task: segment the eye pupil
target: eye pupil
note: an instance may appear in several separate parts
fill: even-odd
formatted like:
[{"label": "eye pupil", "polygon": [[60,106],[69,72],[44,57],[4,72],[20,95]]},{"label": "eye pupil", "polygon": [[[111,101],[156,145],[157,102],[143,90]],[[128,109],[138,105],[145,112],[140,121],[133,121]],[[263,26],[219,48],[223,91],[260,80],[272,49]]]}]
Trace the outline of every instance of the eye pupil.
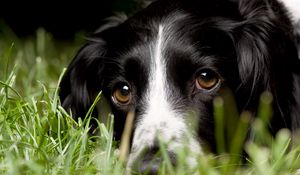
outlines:
[{"label": "eye pupil", "polygon": [[126,96],[129,95],[129,87],[125,85],[121,87],[123,88],[120,89],[120,93],[122,96]]},{"label": "eye pupil", "polygon": [[201,76],[202,80],[207,82],[211,80],[211,78],[212,78],[210,74],[206,72],[203,72],[202,74],[201,72]]}]

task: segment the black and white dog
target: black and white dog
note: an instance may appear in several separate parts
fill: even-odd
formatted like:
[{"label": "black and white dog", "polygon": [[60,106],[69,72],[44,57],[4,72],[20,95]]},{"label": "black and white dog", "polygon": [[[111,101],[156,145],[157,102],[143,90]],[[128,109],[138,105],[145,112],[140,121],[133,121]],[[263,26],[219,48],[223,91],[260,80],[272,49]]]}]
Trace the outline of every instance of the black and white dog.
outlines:
[{"label": "black and white dog", "polygon": [[[61,83],[60,95],[63,107],[70,111],[74,117],[83,117],[101,90],[115,117],[114,131],[116,140],[120,139],[127,113],[132,109],[136,114],[134,125],[129,163],[131,167],[144,149],[149,150],[141,161],[145,164],[150,161],[158,146],[158,137],[169,143],[168,151],[172,157],[174,149],[185,144],[196,152],[200,152],[203,144],[215,149],[213,106],[212,101],[225,88],[230,89],[234,96],[239,111],[247,110],[255,114],[260,95],[265,91],[269,91],[273,96],[273,105],[274,115],[270,123],[270,129],[273,134],[283,127],[295,130],[300,127],[300,64],[298,51],[299,41],[299,34],[296,27],[300,18],[300,0],[156,0],[139,12],[127,19],[114,21],[110,24],[99,29],[80,50],[69,66],[66,74]],[[100,104],[95,114],[102,115],[102,109]],[[197,127],[191,127],[191,121],[197,121]],[[153,172],[157,171],[157,166],[153,166]],[[143,172],[144,167],[136,170]],[[186,140],[187,134],[190,139]]]}]

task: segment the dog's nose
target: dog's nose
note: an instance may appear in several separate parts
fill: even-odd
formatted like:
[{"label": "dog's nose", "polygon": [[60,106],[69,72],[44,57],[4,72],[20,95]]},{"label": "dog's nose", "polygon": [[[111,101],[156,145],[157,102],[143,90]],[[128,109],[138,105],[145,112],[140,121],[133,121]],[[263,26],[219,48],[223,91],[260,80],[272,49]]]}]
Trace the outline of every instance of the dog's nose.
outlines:
[{"label": "dog's nose", "polygon": [[137,167],[137,172],[141,174],[154,175],[158,174],[159,169],[161,165],[162,160],[161,157],[147,158],[147,156],[145,157],[141,160],[141,165]]},{"label": "dog's nose", "polygon": [[[147,150],[136,159],[133,166],[133,171],[139,174],[155,175],[159,173],[160,168],[163,162],[163,158],[161,152],[158,147],[153,147],[155,148],[149,149]],[[168,158],[172,165],[173,166],[177,165],[176,164],[176,158],[175,153],[171,152],[167,152]]]}]

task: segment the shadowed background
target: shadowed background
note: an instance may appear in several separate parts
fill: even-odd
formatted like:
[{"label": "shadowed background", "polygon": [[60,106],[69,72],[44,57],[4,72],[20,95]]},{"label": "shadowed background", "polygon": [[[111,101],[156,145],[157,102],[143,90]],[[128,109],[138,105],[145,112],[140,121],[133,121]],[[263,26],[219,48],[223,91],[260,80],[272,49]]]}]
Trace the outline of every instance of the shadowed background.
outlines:
[{"label": "shadowed background", "polygon": [[141,0],[97,0],[75,1],[60,1],[56,0],[32,1],[9,0],[0,2],[0,33],[3,28],[3,26],[8,27],[19,37],[24,37],[35,34],[36,30],[39,28],[43,28],[48,32],[52,33],[53,37],[59,39],[69,39],[73,38],[76,32],[92,32],[103,23],[103,19],[119,12],[124,12],[129,14],[140,5]]}]

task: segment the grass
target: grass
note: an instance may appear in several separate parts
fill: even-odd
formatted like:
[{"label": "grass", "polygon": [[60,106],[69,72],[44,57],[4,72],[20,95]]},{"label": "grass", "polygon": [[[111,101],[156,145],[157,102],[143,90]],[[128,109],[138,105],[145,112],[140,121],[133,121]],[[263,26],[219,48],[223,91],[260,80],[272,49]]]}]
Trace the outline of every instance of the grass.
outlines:
[{"label": "grass", "polygon": [[[74,43],[58,42],[52,39],[50,35],[41,29],[34,38],[19,39],[8,30],[2,30],[0,44],[0,155],[0,174],[10,174],[15,175],[22,174],[100,174],[107,175],[114,174],[119,175],[124,173],[125,169],[122,161],[118,159],[119,151],[112,137],[113,116],[109,116],[108,124],[99,124],[100,134],[95,137],[88,134],[90,117],[83,121],[74,121],[61,107],[57,94],[58,90],[57,85],[64,69],[83,40],[71,42]],[[272,99],[268,93],[262,95],[258,116],[253,123],[251,114],[246,112],[239,116],[235,110],[234,105],[226,106],[227,102],[231,103],[232,99],[228,96],[214,100],[215,107],[216,131],[219,155],[208,153],[197,157],[199,165],[192,169],[188,168],[185,161],[189,151],[184,149],[178,151],[178,167],[171,167],[164,149],[165,145],[161,142],[161,153],[165,160],[162,166],[160,174],[192,174],[197,172],[203,175],[216,175],[227,174],[246,175],[250,174],[273,175],[299,174],[300,162],[299,157],[300,149],[297,138],[292,143],[290,133],[286,130],[280,131],[275,138],[270,136],[266,128],[266,124],[272,113],[270,105]],[[253,128],[253,140],[243,144],[250,121]],[[249,156],[244,163],[241,155],[243,147]],[[224,121],[224,116],[229,117]]]}]

